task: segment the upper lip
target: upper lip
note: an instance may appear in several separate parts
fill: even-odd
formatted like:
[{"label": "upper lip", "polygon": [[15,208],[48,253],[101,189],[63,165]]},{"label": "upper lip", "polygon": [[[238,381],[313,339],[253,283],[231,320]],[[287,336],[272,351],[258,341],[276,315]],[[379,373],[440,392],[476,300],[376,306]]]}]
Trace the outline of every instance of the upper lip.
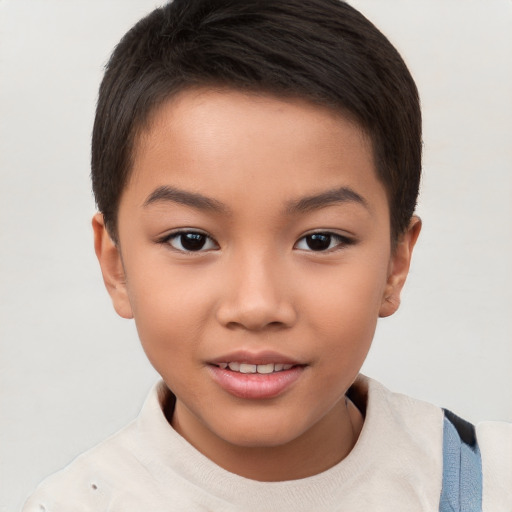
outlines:
[{"label": "upper lip", "polygon": [[238,350],[236,351],[230,352],[208,361],[211,364],[217,365],[221,363],[237,362],[257,365],[262,364],[282,364],[303,365],[305,364],[291,357],[271,350],[257,351]]}]

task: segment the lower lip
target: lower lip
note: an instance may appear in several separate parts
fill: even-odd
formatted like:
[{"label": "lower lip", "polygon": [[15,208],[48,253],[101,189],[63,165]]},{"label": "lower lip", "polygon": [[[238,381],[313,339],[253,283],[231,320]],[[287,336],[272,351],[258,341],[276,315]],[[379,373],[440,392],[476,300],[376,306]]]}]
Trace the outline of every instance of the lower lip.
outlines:
[{"label": "lower lip", "polygon": [[247,399],[267,399],[276,397],[283,393],[299,379],[304,370],[304,366],[297,366],[290,369],[268,374],[246,374],[223,369],[222,368],[212,365],[208,367],[215,382],[226,391],[235,397]]}]

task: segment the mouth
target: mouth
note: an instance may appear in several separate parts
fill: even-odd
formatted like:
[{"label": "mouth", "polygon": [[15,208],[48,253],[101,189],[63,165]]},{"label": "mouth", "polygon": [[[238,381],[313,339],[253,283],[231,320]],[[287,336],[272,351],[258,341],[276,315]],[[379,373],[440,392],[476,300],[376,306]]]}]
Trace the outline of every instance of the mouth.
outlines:
[{"label": "mouth", "polygon": [[256,355],[247,353],[240,353],[222,357],[214,361],[209,362],[207,366],[213,381],[225,391],[234,397],[253,400],[271,399],[283,394],[293,387],[302,377],[308,365],[297,362],[278,354],[268,353]]}]

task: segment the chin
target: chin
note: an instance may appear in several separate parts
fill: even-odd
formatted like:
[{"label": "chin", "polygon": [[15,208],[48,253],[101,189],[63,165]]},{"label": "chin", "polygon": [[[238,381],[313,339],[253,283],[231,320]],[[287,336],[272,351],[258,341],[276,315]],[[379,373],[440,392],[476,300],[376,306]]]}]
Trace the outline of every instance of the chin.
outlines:
[{"label": "chin", "polygon": [[285,421],[277,418],[267,421],[261,417],[247,421],[239,422],[241,421],[230,420],[228,425],[222,425],[216,434],[229,444],[245,448],[274,448],[288,444],[301,436],[307,428],[301,428],[297,421]]}]

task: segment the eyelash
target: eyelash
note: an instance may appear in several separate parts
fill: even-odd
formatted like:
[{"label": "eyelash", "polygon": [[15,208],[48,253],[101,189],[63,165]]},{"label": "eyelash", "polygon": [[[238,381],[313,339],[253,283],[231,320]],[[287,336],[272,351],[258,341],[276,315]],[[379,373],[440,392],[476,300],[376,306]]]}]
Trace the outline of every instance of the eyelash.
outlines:
[{"label": "eyelash", "polygon": [[[299,248],[297,247],[303,240],[309,247],[309,249],[299,249],[307,252],[328,253],[334,252],[356,243],[354,239],[335,233],[327,231],[317,231],[305,235],[298,240],[293,248]],[[322,237],[328,240],[328,248],[321,250],[313,250],[307,241],[308,237],[310,242],[317,241],[322,241]],[[335,245],[331,247],[332,241],[336,241]]]},{"label": "eyelash", "polygon": [[[158,241],[159,243],[168,245],[175,250],[186,254],[209,251],[219,247],[216,241],[205,233],[197,230],[188,229],[186,230],[182,230],[176,231],[167,235]],[[198,250],[194,250],[186,249],[183,245],[183,239],[181,238],[186,235],[193,235],[197,237],[204,237],[204,244],[200,246]],[[175,240],[180,241],[181,248],[173,246],[171,242]],[[210,247],[205,250],[203,248],[206,243],[210,243],[214,245],[213,249]],[[193,243],[198,241],[196,237],[195,241],[193,237],[188,240]]]},{"label": "eyelash", "polygon": [[[189,229],[176,231],[167,235],[158,241],[158,243],[169,245],[174,250],[187,254],[205,252],[211,251],[219,248],[218,243],[211,237],[204,232],[196,230]],[[329,253],[337,251],[356,243],[354,239],[335,233],[327,231],[317,231],[305,235],[298,240],[294,245],[294,249],[316,253]],[[197,251],[190,248],[187,249],[183,244],[185,235],[192,235],[188,241],[193,244],[198,242]],[[322,243],[328,242],[327,248],[320,248],[316,250],[311,247],[311,243],[316,244],[321,246]],[[299,248],[301,242],[307,243],[308,248]],[[178,240],[181,247],[175,246],[170,242]],[[213,245],[213,247],[203,248],[208,244]],[[336,243],[331,247],[333,241]]]}]

